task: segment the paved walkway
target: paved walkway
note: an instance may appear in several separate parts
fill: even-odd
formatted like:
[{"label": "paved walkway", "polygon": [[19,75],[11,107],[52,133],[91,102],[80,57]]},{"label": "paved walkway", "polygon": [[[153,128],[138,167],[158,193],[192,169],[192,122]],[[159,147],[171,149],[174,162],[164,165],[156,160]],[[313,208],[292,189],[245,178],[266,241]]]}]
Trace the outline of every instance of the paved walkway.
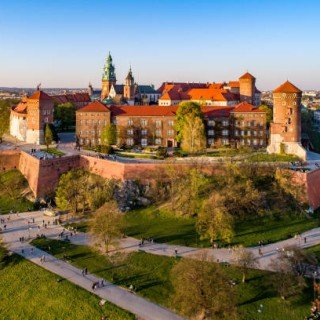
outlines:
[{"label": "paved walkway", "polygon": [[[12,214],[8,220],[9,215],[4,215],[0,217],[6,219],[6,230],[2,232],[2,237],[9,250],[20,255],[38,265],[97,295],[101,298],[111,302],[120,307],[131,312],[141,319],[148,320],[182,320],[183,318],[160,306],[136,295],[123,288],[116,286],[104,280],[105,286],[95,290],[91,289],[94,282],[101,282],[101,278],[98,278],[90,274],[83,276],[81,270],[31,245],[26,241],[20,243],[19,238],[24,236],[27,240],[35,237],[37,233],[43,233],[52,238],[58,238],[58,233],[62,232],[62,227],[58,226],[52,225],[53,218],[44,217],[40,211],[30,213]],[[77,243],[82,244],[87,243],[84,233],[71,238]],[[44,219],[46,224],[50,223],[47,228],[42,227]],[[41,256],[45,256],[45,262],[41,262]],[[3,223],[0,228],[3,228]],[[40,226],[40,231],[37,227]]]}]

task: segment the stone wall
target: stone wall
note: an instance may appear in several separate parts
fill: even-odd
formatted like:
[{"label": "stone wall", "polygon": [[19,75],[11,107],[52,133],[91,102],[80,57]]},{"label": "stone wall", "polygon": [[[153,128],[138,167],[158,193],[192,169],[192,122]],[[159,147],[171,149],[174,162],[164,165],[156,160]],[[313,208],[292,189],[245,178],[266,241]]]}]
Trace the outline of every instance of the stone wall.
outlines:
[{"label": "stone wall", "polygon": [[19,169],[20,153],[20,151],[18,150],[3,150],[5,151],[0,151],[0,172],[5,171],[7,171],[13,169]]}]

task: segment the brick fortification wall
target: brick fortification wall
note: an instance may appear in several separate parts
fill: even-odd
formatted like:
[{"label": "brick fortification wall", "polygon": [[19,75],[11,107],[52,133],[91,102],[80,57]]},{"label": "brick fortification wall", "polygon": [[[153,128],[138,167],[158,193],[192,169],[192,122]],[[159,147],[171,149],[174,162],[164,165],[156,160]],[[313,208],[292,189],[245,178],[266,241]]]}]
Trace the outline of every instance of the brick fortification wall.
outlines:
[{"label": "brick fortification wall", "polygon": [[[173,166],[172,174],[186,167],[197,166],[210,175],[221,174],[221,165],[203,163],[183,164],[176,162],[171,164],[165,163],[141,163],[137,164],[131,163],[122,163],[85,156],[72,156],[59,158],[48,160],[40,160],[23,151],[15,150],[8,150],[6,151],[0,151],[0,172],[12,169],[19,169],[29,182],[30,189],[32,190],[36,197],[40,198],[51,194],[56,188],[60,175],[74,168],[81,168],[104,178],[113,178],[123,180],[151,180],[156,179],[162,176],[168,167]],[[315,209],[320,207],[320,169],[305,173],[301,172],[292,172],[293,178],[293,182],[304,186],[306,191],[305,196],[312,208]]]},{"label": "brick fortification wall", "polygon": [[18,150],[6,150],[0,152],[0,172],[5,171],[7,171],[13,169],[19,169],[20,153],[20,151]]},{"label": "brick fortification wall", "polygon": [[19,167],[19,169],[29,182],[30,189],[32,190],[36,197],[40,198],[44,196],[52,193],[57,185],[60,175],[74,168],[79,168],[79,156],[73,156],[51,159],[44,160],[40,160],[25,152],[21,152]]}]

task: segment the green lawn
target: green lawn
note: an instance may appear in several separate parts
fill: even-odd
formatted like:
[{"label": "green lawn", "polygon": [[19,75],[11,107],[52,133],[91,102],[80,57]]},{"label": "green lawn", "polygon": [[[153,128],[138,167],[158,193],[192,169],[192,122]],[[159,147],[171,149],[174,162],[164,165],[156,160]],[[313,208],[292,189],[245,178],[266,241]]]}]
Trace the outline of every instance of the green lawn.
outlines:
[{"label": "green lawn", "polygon": [[[33,241],[33,244],[53,254],[60,259],[66,253],[69,262],[81,268],[87,267],[90,272],[123,286],[134,285],[138,294],[164,306],[172,308],[171,301],[172,288],[169,276],[171,268],[177,260],[173,258],[154,255],[143,253],[132,253],[127,255],[127,257],[113,266],[109,262],[107,258],[85,246],[79,246],[55,240],[40,239]],[[310,307],[310,302],[312,298],[312,291],[309,286],[301,297],[294,297],[288,301],[283,301],[275,295],[268,283],[268,272],[253,270],[250,273],[246,284],[241,284],[241,272],[237,269],[233,267],[225,267],[228,276],[237,282],[236,288],[238,303],[238,307],[240,315],[238,319],[245,320],[253,319],[274,320],[301,320],[307,314]],[[259,314],[258,309],[264,310]]]},{"label": "green lawn", "polygon": [[53,155],[57,156],[61,156],[65,155],[65,153],[55,148],[43,148],[45,149],[40,149],[44,152],[46,152]]},{"label": "green lawn", "polygon": [[[209,246],[209,242],[200,240],[195,228],[195,219],[189,218],[179,218],[175,217],[166,210],[155,208],[157,207],[149,207],[149,208],[137,210],[126,213],[125,217],[127,224],[126,235],[138,238],[147,238],[152,237],[157,242],[164,242],[174,244],[205,247]],[[302,217],[295,216],[276,220],[276,219],[267,217],[263,218],[256,218],[249,221],[235,223],[235,236],[231,244],[242,244],[246,246],[256,246],[260,240],[270,242],[274,242],[285,239],[296,234],[318,226],[318,218],[309,219]]]},{"label": "green lawn", "polygon": [[0,174],[0,214],[5,214],[10,212],[11,210],[20,212],[27,211],[34,208],[34,204],[26,199],[21,195],[28,187],[28,182],[18,170],[11,170],[1,173]]},{"label": "green lawn", "polygon": [[292,162],[299,161],[299,159],[297,156],[286,154],[276,154],[258,153],[254,153],[247,158],[248,161],[253,162]]},{"label": "green lawn", "polygon": [[124,311],[109,303],[102,307],[98,306],[99,298],[79,287],[65,280],[57,283],[57,276],[28,261],[17,255],[8,256],[6,250],[0,247],[0,298],[1,296],[0,311],[1,319],[12,320],[24,319],[27,320],[50,320],[99,319],[103,314],[109,318],[117,320],[134,319],[134,316]]}]

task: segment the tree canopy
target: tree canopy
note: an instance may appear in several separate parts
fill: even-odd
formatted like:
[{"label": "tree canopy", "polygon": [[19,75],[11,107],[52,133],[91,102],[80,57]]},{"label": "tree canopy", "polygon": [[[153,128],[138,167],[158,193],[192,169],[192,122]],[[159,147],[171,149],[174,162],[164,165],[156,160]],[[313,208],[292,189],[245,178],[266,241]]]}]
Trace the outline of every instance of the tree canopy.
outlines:
[{"label": "tree canopy", "polygon": [[117,143],[117,130],[115,125],[111,123],[104,127],[101,133],[101,145],[109,146]]},{"label": "tree canopy", "polygon": [[177,141],[181,143],[181,146],[184,151],[191,152],[196,152],[204,150],[206,145],[205,128],[203,120],[204,119],[203,114],[201,110],[201,106],[197,103],[193,102],[186,102],[180,104],[177,112],[176,121]]},{"label": "tree canopy", "polygon": [[65,130],[69,130],[70,127],[75,125],[75,112],[76,110],[74,106],[71,102],[67,102],[69,103],[60,104],[56,105],[54,111],[54,118],[59,121],[61,130],[63,131]]}]

